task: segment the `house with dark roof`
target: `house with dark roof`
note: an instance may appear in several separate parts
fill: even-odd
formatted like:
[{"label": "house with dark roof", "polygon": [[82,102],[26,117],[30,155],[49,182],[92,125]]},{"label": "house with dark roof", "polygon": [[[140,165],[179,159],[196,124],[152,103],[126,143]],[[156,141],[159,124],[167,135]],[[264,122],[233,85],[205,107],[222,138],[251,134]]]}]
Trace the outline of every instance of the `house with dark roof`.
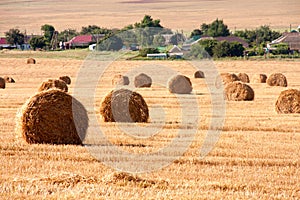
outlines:
[{"label": "house with dark roof", "polygon": [[215,37],[214,39],[220,42],[221,41],[226,41],[231,43],[232,42],[238,42],[242,44],[244,48],[248,48],[249,46],[249,44],[243,39],[239,37],[235,36],[227,36],[225,37]]},{"label": "house with dark roof", "polygon": [[89,47],[89,45],[97,43],[99,40],[105,37],[105,34],[95,34],[93,35],[81,35],[73,37],[70,41],[64,43],[66,49],[79,47],[83,48],[85,47]]},{"label": "house with dark roof", "polygon": [[290,50],[293,50],[300,51],[300,32],[285,32],[287,33],[282,33],[284,34],[280,37],[274,40],[266,46],[270,49],[274,48],[275,45],[280,43],[284,43],[288,44]]}]

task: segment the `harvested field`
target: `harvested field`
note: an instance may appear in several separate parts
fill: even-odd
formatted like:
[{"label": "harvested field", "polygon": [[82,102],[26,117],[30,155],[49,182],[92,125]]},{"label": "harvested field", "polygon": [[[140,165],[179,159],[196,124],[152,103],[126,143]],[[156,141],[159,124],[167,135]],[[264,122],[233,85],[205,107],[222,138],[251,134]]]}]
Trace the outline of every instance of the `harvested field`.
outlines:
[{"label": "harvested field", "polygon": [[[109,198],[113,199],[128,198],[138,199],[145,197],[155,199],[193,199],[197,198],[216,199],[300,199],[300,131],[300,114],[277,114],[274,106],[281,91],[287,89],[282,87],[273,87],[259,83],[249,83],[255,92],[255,101],[226,101],[226,113],[224,126],[217,143],[211,152],[203,159],[199,158],[199,152],[210,124],[212,113],[211,96],[204,79],[194,79],[195,68],[182,61],[175,62],[169,61],[152,61],[160,65],[168,66],[190,78],[193,85],[193,93],[181,95],[185,102],[189,102],[190,96],[195,96],[199,109],[200,119],[194,139],[184,155],[160,170],[149,173],[131,174],[118,172],[98,161],[83,146],[69,145],[26,144],[21,142],[16,138],[15,129],[15,117],[18,110],[30,96],[34,95],[41,82],[51,78],[56,78],[63,74],[67,74],[72,78],[72,82],[69,86],[69,94],[72,94],[76,85],[77,73],[83,61],[73,56],[62,58],[58,55],[55,59],[48,58],[48,52],[44,56],[39,52],[31,52],[31,56],[39,59],[35,65],[27,65],[22,54],[15,58],[10,55],[1,54],[0,59],[1,72],[0,78],[8,74],[17,80],[15,84],[7,84],[5,90],[0,90],[0,157],[2,161],[0,165],[0,198],[23,199],[55,199],[59,198],[68,199],[88,199]],[[150,119],[148,125],[163,124],[163,129],[155,135],[149,138],[135,138],[130,135],[123,133],[118,124],[104,122],[100,115],[100,106],[102,98],[115,87],[111,83],[112,76],[118,73],[125,74],[136,67],[149,63],[149,61],[118,61],[112,63],[99,81],[95,96],[94,110],[86,109],[90,113],[95,111],[98,116],[98,121],[110,142],[125,151],[141,154],[154,152],[169,144],[172,139],[176,137],[178,130],[186,131],[190,130],[190,124],[181,123],[181,114],[180,103],[175,95],[168,92],[168,88],[155,83],[154,76],[148,73],[153,80],[152,88],[136,88],[136,91],[142,95],[148,106]],[[262,61],[240,60],[232,61],[224,60],[215,62],[220,73],[232,73],[245,72],[251,77],[256,74],[261,73],[268,75],[277,72],[284,73],[289,83],[288,88],[299,88],[300,60],[266,60]],[[158,104],[164,108],[164,118],[153,110]],[[132,124],[122,123],[124,127],[130,128]],[[196,112],[190,112],[191,118]],[[135,77],[129,75],[130,81]],[[86,141],[94,139],[88,137]],[[88,76],[85,81],[90,81]]]}]

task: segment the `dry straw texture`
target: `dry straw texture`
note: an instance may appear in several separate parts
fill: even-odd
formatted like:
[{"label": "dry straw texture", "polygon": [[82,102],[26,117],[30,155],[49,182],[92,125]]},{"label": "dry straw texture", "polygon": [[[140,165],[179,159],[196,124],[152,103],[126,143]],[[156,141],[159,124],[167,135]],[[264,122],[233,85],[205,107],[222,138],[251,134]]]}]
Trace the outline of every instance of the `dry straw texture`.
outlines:
[{"label": "dry straw texture", "polygon": [[282,91],[279,96],[276,102],[275,107],[277,113],[287,113],[285,114],[292,113],[300,113],[300,90],[294,89],[287,89],[289,90]]},{"label": "dry straw texture", "polygon": [[4,78],[0,77],[0,88],[5,89],[6,85],[6,83]]},{"label": "dry straw texture", "polygon": [[187,94],[191,93],[192,89],[192,84],[189,78],[183,75],[177,75],[175,76],[169,80],[168,84],[169,90],[172,93],[183,94]]},{"label": "dry straw texture", "polygon": [[141,95],[135,92],[131,91],[127,89],[121,89],[112,91],[106,96],[101,104],[100,112],[103,117],[105,122],[147,122],[149,117],[149,112],[148,107],[145,101]]},{"label": "dry straw texture", "polygon": [[252,81],[254,83],[266,83],[267,77],[267,75],[263,74],[257,74],[253,76]]},{"label": "dry straw texture", "polygon": [[152,81],[151,77],[143,73],[141,73],[135,77],[134,82],[135,87],[139,88],[144,87],[151,87],[152,83]]},{"label": "dry straw texture", "polygon": [[129,85],[130,81],[129,83],[129,78],[126,76],[124,76],[120,74],[116,74],[113,78],[112,81],[112,85]]},{"label": "dry straw texture", "polygon": [[71,78],[68,76],[62,76],[58,78],[63,81],[67,84],[70,85],[71,83]]},{"label": "dry straw texture", "polygon": [[36,60],[32,58],[28,58],[27,60],[27,64],[36,64]]},{"label": "dry straw texture", "polygon": [[84,139],[88,125],[88,118],[86,110],[80,102],[68,94],[56,89],[39,92],[28,99],[26,103],[22,107],[17,116],[17,134],[23,137],[27,143],[66,144],[82,144],[82,139]]},{"label": "dry straw texture", "polygon": [[232,73],[233,74],[229,73],[221,73],[221,75],[220,75],[224,84],[230,83],[235,81],[239,81],[240,80],[238,76],[237,75]]},{"label": "dry straw texture", "polygon": [[227,84],[224,91],[225,93],[226,100],[233,101],[250,101],[254,99],[254,92],[252,88],[248,85],[244,83],[240,82],[233,82],[228,84]]},{"label": "dry straw texture", "polygon": [[239,80],[245,83],[249,83],[250,81],[249,76],[245,73],[240,73],[236,76],[238,76]]},{"label": "dry straw texture", "polygon": [[281,73],[273,73],[275,74],[271,74],[268,78],[267,81],[266,81],[268,85],[272,86],[276,86],[287,87],[287,80],[285,76]]},{"label": "dry straw texture", "polygon": [[8,83],[15,83],[15,81],[12,77],[6,76],[4,76],[5,82]]},{"label": "dry straw texture", "polygon": [[40,86],[38,90],[39,92],[42,91],[52,89],[54,88],[59,89],[65,92],[68,92],[68,88],[67,84],[63,81],[62,80],[48,79],[48,80],[43,82]]},{"label": "dry straw texture", "polygon": [[204,72],[203,72],[199,70],[194,73],[194,78],[205,78],[205,76]]}]

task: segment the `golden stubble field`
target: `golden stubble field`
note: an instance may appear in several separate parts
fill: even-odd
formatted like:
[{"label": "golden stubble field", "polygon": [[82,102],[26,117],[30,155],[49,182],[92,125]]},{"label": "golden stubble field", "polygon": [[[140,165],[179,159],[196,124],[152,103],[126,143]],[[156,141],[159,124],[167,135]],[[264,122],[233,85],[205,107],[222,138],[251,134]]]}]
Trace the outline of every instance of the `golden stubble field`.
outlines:
[{"label": "golden stubble field", "polygon": [[40,27],[44,24],[51,24],[59,31],[67,29],[76,29],[80,31],[82,26],[92,25],[95,24],[102,27],[113,28],[122,28],[129,24],[133,24],[141,20],[145,14],[149,14],[155,19],[161,19],[162,25],[166,27],[181,31],[190,31],[196,28],[200,28],[201,23],[210,23],[217,18],[223,19],[232,31],[236,29],[251,29],[256,28],[262,25],[269,25],[272,29],[285,30],[289,29],[291,23],[293,29],[298,28],[300,15],[299,13],[300,5],[299,0],[288,0],[284,1],[280,0],[249,0],[245,1],[235,0],[191,0],[187,1],[169,0],[83,0],[65,1],[59,0],[45,0],[41,1],[35,0],[2,0],[0,3],[1,12],[0,29],[0,35],[12,28],[18,27],[22,32],[26,30],[27,34],[41,34]]},{"label": "golden stubble field", "polygon": [[[193,78],[194,68],[183,61],[157,61],[156,64],[168,66],[190,77],[194,87],[193,93],[196,97],[199,107],[201,118],[195,137],[191,145],[182,157],[176,159],[171,165],[150,173],[130,174],[122,174],[98,161],[90,155],[86,148],[81,146],[65,145],[28,145],[15,136],[15,119],[16,113],[29,96],[35,93],[41,81],[63,75],[69,75],[73,82],[70,86],[70,94],[74,91],[77,74],[84,61],[75,57],[62,57],[48,58],[50,53],[44,52],[17,53],[3,52],[0,59],[0,76],[9,75],[16,79],[16,84],[8,84],[6,90],[0,90],[0,156],[1,160],[0,173],[0,199],[107,199],[245,199],[300,199],[300,115],[280,115],[275,112],[274,105],[277,97],[284,88],[250,83],[255,91],[255,100],[251,102],[226,102],[226,114],[224,128],[217,143],[211,152],[204,158],[200,160],[199,155],[211,118],[211,98],[204,80],[197,80]],[[118,125],[113,123],[104,123],[99,115],[99,123],[112,143],[125,151],[137,153],[153,152],[167,144],[176,136],[178,130],[185,130],[189,127],[180,124],[179,106],[175,96],[170,94],[166,89],[156,85],[149,89],[138,89],[150,107],[151,124],[160,120],[165,123],[160,133],[147,139],[138,139],[130,137],[118,129]],[[250,77],[257,73],[266,73],[281,72],[285,74],[288,80],[289,88],[299,88],[300,60],[239,60],[233,61],[225,60],[214,62],[220,72],[246,72]],[[150,63],[143,61],[119,61],[113,63],[104,74],[95,95],[95,110],[98,115],[101,97],[113,88],[111,81],[112,75],[119,72],[126,73],[136,67]],[[151,110],[153,105],[161,105],[165,110],[165,119],[151,114]],[[27,56],[36,57],[37,65],[25,65]],[[188,101],[190,95],[183,95]]]}]

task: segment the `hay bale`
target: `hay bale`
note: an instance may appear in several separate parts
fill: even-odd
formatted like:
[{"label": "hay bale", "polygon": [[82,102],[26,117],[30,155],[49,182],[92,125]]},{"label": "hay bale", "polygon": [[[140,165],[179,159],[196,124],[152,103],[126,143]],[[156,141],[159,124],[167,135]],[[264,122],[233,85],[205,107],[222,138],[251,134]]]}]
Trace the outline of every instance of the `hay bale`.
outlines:
[{"label": "hay bale", "polygon": [[239,73],[237,76],[241,82],[248,83],[250,82],[249,76],[245,73]]},{"label": "hay bale", "polygon": [[36,60],[32,58],[28,58],[27,60],[27,64],[36,64]]},{"label": "hay bale", "polygon": [[109,93],[104,99],[102,103],[101,102],[100,112],[103,117],[105,122],[147,122],[149,117],[148,107],[145,101],[141,95],[135,92],[131,91],[127,89],[120,89],[118,90],[114,90]]},{"label": "hay bale", "polygon": [[52,90],[43,91],[36,94],[27,100],[27,101],[22,107],[17,116],[17,124],[16,128],[17,134],[22,136],[27,143],[33,144],[37,143],[42,144],[82,144],[82,140],[84,139],[88,125],[88,119],[87,112],[82,104],[77,100],[68,94],[56,89],[50,89]]},{"label": "hay bale", "polygon": [[135,77],[134,82],[135,87],[139,88],[144,87],[151,87],[152,83],[152,81],[151,77],[150,77],[147,75],[143,73],[141,73]]},{"label": "hay bale", "polygon": [[48,90],[54,88],[60,89],[61,90],[65,92],[68,92],[68,87],[66,83],[64,81],[60,80],[52,79],[48,79],[48,80],[43,82],[40,86],[38,90],[39,92],[41,91]]},{"label": "hay bale", "polygon": [[71,78],[68,76],[62,76],[58,78],[63,81],[67,84],[70,85],[71,83]]},{"label": "hay bale", "polygon": [[205,78],[205,76],[204,72],[203,72],[199,70],[194,73],[194,78]]},{"label": "hay bale", "polygon": [[267,75],[263,74],[257,74],[253,76],[252,81],[254,83],[266,83],[267,77]]},{"label": "hay bale", "polygon": [[268,78],[267,81],[266,81],[269,86],[276,86],[287,87],[287,80],[285,76],[281,73],[273,73],[275,74],[271,74]]},{"label": "hay bale", "polygon": [[15,81],[12,77],[4,76],[5,82],[8,83],[15,83]]},{"label": "hay bale", "polygon": [[129,78],[126,76],[124,76],[120,74],[117,74],[113,77],[112,81],[112,85],[129,85]]},{"label": "hay bale", "polygon": [[183,75],[177,75],[175,76],[169,80],[168,85],[169,91],[172,93],[183,94],[187,94],[191,93],[192,89],[192,84],[189,78]]},{"label": "hay bale", "polygon": [[239,81],[239,79],[237,75],[233,73],[232,74],[230,73],[221,73],[220,77],[222,80],[224,84],[230,83],[235,81]]},{"label": "hay bale", "polygon": [[226,100],[233,101],[250,101],[254,99],[254,92],[252,88],[248,85],[244,83],[235,81],[235,82],[228,83],[225,87],[224,91]]},{"label": "hay bale", "polygon": [[289,90],[282,91],[279,96],[276,102],[275,107],[277,113],[286,113],[284,114],[293,113],[300,113],[300,90],[294,89],[287,89]]}]

